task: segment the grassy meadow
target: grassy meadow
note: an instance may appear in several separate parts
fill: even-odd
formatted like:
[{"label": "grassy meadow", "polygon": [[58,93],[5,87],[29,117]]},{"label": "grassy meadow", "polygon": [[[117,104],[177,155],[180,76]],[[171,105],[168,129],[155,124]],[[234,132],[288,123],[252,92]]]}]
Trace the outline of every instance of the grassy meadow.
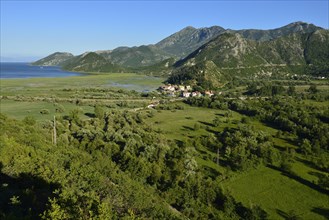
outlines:
[{"label": "grassy meadow", "polygon": [[[240,201],[247,206],[251,206],[254,204],[261,204],[261,206],[269,215],[271,219],[289,219],[289,215],[294,215],[302,219],[326,219],[325,215],[328,205],[328,196],[298,181],[292,179],[278,171],[267,167],[263,167],[256,170],[250,171],[249,172],[235,177],[224,183],[224,189],[228,191],[239,201]],[[303,169],[308,169],[304,165]],[[301,164],[296,165],[301,167]]]},{"label": "grassy meadow", "polygon": [[[64,108],[64,112],[60,113],[56,112],[56,105],[53,103],[44,102],[40,101],[32,102],[19,101],[9,100],[0,100],[1,109],[1,113],[4,113],[19,120],[23,119],[27,116],[31,116],[40,121],[51,120],[54,115],[66,115],[72,110],[78,108],[82,110],[83,114],[82,114],[84,118],[87,118],[86,114],[94,113],[94,108],[90,106],[77,106],[71,103],[63,103],[62,105]],[[42,114],[39,112],[43,109],[49,110],[49,114]]]},{"label": "grassy meadow", "polygon": [[144,90],[153,90],[159,87],[165,79],[160,77],[153,77],[131,73],[104,73],[100,74],[92,73],[79,76],[70,77],[48,78],[38,78],[16,79],[0,79],[1,91],[1,96],[20,95],[42,95],[46,96],[57,95],[67,95],[61,91],[63,90],[87,88],[115,88],[133,90],[141,92]]},{"label": "grassy meadow", "polygon": [[[1,112],[9,115],[17,119],[21,119],[28,115],[34,116],[37,120],[45,120],[50,119],[55,112],[56,107],[53,103],[59,102],[64,108],[63,114],[68,114],[72,109],[81,108],[84,114],[93,112],[92,106],[98,103],[112,107],[121,102],[132,103],[132,107],[137,107],[146,106],[150,101],[137,95],[134,93],[130,94],[129,90],[134,90],[140,92],[147,90],[152,91],[159,87],[165,78],[160,78],[152,77],[130,73],[120,73],[100,74],[92,73],[80,76],[56,78],[39,78],[17,79],[1,79],[0,82],[1,87],[0,92],[2,98],[0,101]],[[50,114],[39,114],[42,109],[48,109]],[[80,104],[76,104],[77,100],[79,100]]]}]

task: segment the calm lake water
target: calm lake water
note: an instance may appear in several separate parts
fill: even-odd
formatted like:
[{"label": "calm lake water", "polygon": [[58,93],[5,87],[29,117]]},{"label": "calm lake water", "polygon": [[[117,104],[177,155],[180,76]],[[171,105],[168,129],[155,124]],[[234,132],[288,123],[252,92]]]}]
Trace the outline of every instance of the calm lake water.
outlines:
[{"label": "calm lake water", "polygon": [[0,65],[0,78],[4,78],[8,79],[13,78],[29,78],[50,77],[61,77],[76,76],[81,75],[80,73],[76,73],[64,71],[59,68],[61,67],[53,66],[47,66],[42,67],[38,66],[33,66],[28,63],[23,63],[5,62],[1,62]]}]

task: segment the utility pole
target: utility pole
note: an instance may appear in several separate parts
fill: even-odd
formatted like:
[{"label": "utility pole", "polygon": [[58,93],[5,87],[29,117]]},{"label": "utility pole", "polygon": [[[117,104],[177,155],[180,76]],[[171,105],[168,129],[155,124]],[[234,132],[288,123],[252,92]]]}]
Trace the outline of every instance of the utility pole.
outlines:
[{"label": "utility pole", "polygon": [[216,162],[218,166],[219,164],[219,147],[217,147],[217,159]]},{"label": "utility pole", "polygon": [[53,144],[56,145],[57,143],[57,142],[56,135],[57,137],[56,130],[56,120],[54,115],[53,126]]}]

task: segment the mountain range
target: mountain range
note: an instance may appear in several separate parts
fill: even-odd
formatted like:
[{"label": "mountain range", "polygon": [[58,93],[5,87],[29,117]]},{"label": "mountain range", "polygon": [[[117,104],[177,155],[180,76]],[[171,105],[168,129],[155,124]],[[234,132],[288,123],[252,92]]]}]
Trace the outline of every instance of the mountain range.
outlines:
[{"label": "mountain range", "polygon": [[69,53],[55,53],[33,63],[35,65],[58,65],[67,70],[73,71],[96,72],[142,72],[147,74],[168,76],[168,82],[173,83],[198,85],[207,88],[216,88],[229,79],[232,75],[261,77],[284,76],[291,74],[311,74],[319,76],[328,76],[329,68],[329,31],[315,25],[302,22],[295,22],[279,28],[268,30],[247,29],[241,30],[225,29],[219,26],[214,26],[207,28],[201,28],[187,27],[175,33],[155,44],[136,47],[121,47],[111,50],[88,52],[78,56],[74,56]]}]

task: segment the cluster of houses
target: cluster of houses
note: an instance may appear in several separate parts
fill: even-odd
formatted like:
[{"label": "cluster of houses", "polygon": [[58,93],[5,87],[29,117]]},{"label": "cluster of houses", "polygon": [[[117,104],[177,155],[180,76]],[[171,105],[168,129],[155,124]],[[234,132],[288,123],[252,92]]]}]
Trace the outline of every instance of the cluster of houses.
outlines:
[{"label": "cluster of houses", "polygon": [[199,91],[192,91],[192,90],[191,86],[187,85],[186,86],[182,85],[174,85],[168,84],[159,87],[158,90],[159,91],[163,94],[165,94],[171,97],[184,97],[186,98],[191,97],[212,96],[215,94],[213,91],[209,90],[207,90],[202,93]]}]

